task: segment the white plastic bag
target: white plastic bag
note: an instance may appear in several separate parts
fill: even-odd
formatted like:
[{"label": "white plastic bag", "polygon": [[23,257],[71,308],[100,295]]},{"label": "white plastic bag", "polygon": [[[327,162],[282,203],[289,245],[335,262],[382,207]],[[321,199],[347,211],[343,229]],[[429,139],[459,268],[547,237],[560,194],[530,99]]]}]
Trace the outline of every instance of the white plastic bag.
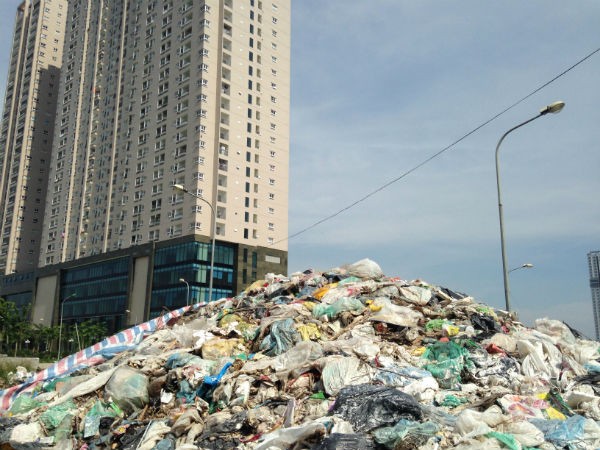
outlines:
[{"label": "white plastic bag", "polygon": [[379,265],[375,262],[367,258],[366,258],[351,264],[347,265],[343,267],[346,271],[348,276],[354,276],[360,278],[380,278],[384,276],[383,272]]}]

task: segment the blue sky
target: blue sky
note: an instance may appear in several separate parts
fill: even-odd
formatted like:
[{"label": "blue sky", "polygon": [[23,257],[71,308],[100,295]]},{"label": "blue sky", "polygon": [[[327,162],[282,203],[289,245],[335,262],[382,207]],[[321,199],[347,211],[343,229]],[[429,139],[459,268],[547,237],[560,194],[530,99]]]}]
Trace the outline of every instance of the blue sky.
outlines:
[{"label": "blue sky", "polygon": [[[600,46],[599,1],[566,2],[551,0],[488,2],[475,1],[337,0],[296,0],[292,2],[292,81],[290,195],[290,234],[306,228],[401,175],[570,67]],[[477,300],[499,308],[504,305],[494,159],[494,150],[499,137],[511,127],[535,115],[540,108],[558,99],[567,104],[561,114],[545,116],[509,135],[500,151],[507,254],[510,268],[532,262],[536,267],[511,273],[512,306],[526,323],[545,316],[564,320],[592,337],[594,333],[586,253],[600,248],[600,151],[600,52],[435,159],[351,209],[289,241],[289,272],[311,267],[323,270],[367,257],[379,263],[386,274],[411,280],[416,278],[473,295]],[[0,84],[3,88],[14,11],[19,1],[3,0],[1,6]]]}]

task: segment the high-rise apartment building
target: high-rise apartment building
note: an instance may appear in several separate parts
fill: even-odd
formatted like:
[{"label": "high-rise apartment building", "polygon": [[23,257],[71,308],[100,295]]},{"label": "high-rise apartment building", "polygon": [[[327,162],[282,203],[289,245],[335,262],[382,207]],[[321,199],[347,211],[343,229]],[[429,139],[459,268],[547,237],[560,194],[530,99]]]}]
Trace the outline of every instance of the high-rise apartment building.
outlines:
[{"label": "high-rise apartment building", "polygon": [[[42,241],[41,265],[53,264],[141,244],[191,234],[209,235],[212,228],[212,211],[199,199],[171,189],[174,184],[182,185],[214,207],[217,239],[248,245],[270,247],[287,236],[290,49],[289,1],[178,0],[75,0],[70,2],[58,109]],[[285,244],[276,244],[275,249],[285,250]]]},{"label": "high-rise apartment building", "polygon": [[595,336],[596,340],[600,340],[600,251],[593,251],[588,253],[588,261],[590,280],[590,285],[592,297],[595,331]]},{"label": "high-rise apartment building", "polygon": [[[49,91],[58,104],[48,130],[53,147],[46,147],[40,196],[47,195],[38,206],[38,239],[31,238],[32,256],[38,256],[33,292],[35,317],[55,314],[64,298],[70,299],[63,309],[66,318],[128,315],[126,319],[112,323],[115,327],[157,314],[165,307],[181,306],[182,301],[208,299],[212,236],[216,237],[212,299],[228,296],[268,272],[285,273],[287,266],[290,69],[290,0],[68,0],[45,0],[55,6],[68,3],[61,70],[59,88]],[[4,287],[22,282],[14,277],[4,281]],[[12,236],[16,221],[4,235]],[[174,189],[174,185],[184,186],[187,192]]]},{"label": "high-rise apartment building", "polygon": [[48,173],[50,169],[51,153],[61,65],[65,25],[67,16],[67,0],[38,0],[34,2],[25,1],[17,9],[9,66],[0,136],[0,272],[5,274],[33,270],[39,257],[40,242],[42,235]]}]

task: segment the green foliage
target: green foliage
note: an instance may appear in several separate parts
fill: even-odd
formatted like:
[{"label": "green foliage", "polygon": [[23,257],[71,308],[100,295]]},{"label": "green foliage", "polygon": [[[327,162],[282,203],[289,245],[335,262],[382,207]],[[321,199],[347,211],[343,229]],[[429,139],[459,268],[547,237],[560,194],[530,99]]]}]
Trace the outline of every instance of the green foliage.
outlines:
[{"label": "green foliage", "polygon": [[[30,308],[19,309],[13,302],[0,298],[0,354],[5,354],[11,356],[37,357],[43,362],[54,362],[57,357],[59,334],[60,336],[60,325],[46,326],[42,323],[36,324],[29,322]],[[73,325],[63,324],[62,335],[62,357],[89,346],[101,340],[106,336],[107,330],[104,323],[89,320]],[[0,378],[15,368],[5,370],[0,367]]]}]

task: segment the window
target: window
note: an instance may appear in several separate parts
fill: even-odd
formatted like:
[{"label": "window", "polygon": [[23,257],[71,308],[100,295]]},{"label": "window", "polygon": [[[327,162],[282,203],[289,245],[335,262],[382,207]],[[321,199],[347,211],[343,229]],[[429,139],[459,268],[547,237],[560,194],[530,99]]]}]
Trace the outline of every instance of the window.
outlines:
[{"label": "window", "polygon": [[151,211],[153,211],[160,210],[161,208],[162,203],[162,199],[156,199],[151,202]]},{"label": "window", "polygon": [[164,168],[160,168],[153,171],[153,180],[158,180],[163,178],[164,174]]}]

